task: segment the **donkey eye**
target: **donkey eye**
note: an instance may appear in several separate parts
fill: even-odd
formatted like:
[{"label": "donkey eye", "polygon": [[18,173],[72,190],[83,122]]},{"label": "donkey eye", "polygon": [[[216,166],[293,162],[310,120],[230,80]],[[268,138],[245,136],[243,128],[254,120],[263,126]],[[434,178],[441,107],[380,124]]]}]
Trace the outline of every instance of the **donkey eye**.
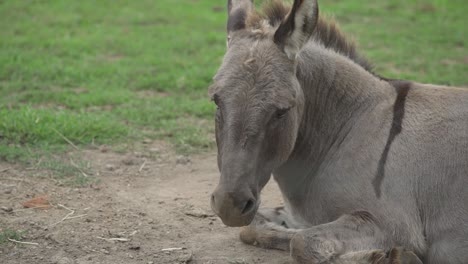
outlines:
[{"label": "donkey eye", "polygon": [[212,100],[217,106],[219,109],[219,104],[220,98],[219,100],[219,95],[215,94],[212,96]]},{"label": "donkey eye", "polygon": [[276,118],[279,119],[283,118],[285,115],[286,117],[286,115],[290,109],[291,108],[285,108],[281,109],[277,109],[277,110],[275,114]]}]

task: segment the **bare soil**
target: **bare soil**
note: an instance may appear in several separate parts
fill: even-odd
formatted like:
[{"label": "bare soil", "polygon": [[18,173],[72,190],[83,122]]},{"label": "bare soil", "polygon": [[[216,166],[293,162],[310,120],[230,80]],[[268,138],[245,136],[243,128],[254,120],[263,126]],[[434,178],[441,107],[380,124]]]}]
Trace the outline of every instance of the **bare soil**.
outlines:
[{"label": "bare soil", "polygon": [[[209,196],[219,180],[215,153],[186,157],[179,157],[163,142],[147,142],[142,151],[121,154],[101,149],[84,150],[66,155],[79,156],[90,162],[92,174],[99,181],[86,187],[75,188],[62,184],[50,176],[48,171],[24,166],[19,164],[0,163],[0,230],[25,230],[22,241],[37,243],[37,245],[28,245],[11,242],[0,244],[0,263],[55,263],[59,264],[118,263],[202,263],[206,264],[225,263],[237,264],[248,263],[290,263],[288,253],[262,249],[242,244],[238,238],[239,229],[226,227],[212,212],[209,205]],[[262,195],[265,206],[277,206],[281,204],[279,192],[274,183],[270,183]],[[52,206],[49,210],[23,208],[23,202],[46,194]]]}]

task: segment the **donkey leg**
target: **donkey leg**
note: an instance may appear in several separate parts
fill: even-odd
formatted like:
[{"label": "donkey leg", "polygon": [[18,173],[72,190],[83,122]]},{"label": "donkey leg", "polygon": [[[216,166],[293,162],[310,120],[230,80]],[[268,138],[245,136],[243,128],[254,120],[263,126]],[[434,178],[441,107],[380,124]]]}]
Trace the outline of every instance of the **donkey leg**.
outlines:
[{"label": "donkey leg", "polygon": [[346,253],[338,257],[331,262],[334,264],[424,264],[417,256],[417,255],[400,247],[396,247],[398,248],[394,248],[387,253],[381,250],[370,250],[358,251]]},{"label": "donkey leg", "polygon": [[468,241],[466,238],[466,233],[460,232],[459,234],[458,231],[448,232],[442,237],[437,239],[430,247],[428,253],[427,259],[427,263],[432,264],[454,263],[455,264],[468,263]]},{"label": "donkey leg", "polygon": [[292,218],[290,214],[286,211],[284,207],[277,207],[279,208],[269,209],[261,208],[250,225],[242,228],[240,234],[240,238],[244,243],[265,248],[276,249],[287,251],[289,251],[290,241],[291,239],[298,230],[299,226]]},{"label": "donkey leg", "polygon": [[332,263],[337,264],[359,263],[380,264],[392,264],[396,263],[401,264],[405,263],[410,264],[423,264],[414,253],[399,248],[395,248],[386,253],[387,250],[391,248],[391,241],[378,226],[373,216],[367,212],[360,211],[347,215],[345,215],[333,222],[298,231],[293,237],[290,245],[291,255],[297,263],[302,264]]}]

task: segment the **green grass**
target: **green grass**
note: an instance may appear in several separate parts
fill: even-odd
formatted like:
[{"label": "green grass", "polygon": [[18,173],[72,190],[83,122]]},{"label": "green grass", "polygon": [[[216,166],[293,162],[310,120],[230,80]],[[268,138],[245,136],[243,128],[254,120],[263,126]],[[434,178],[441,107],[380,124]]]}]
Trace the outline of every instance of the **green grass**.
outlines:
[{"label": "green grass", "polygon": [[176,6],[173,1],[99,1],[82,1],[73,4],[60,1],[35,1],[31,2],[1,1],[0,6],[0,23],[5,26],[0,34],[0,151],[0,158],[11,160],[24,156],[26,146],[35,149],[67,144],[64,137],[77,145],[106,144],[133,140],[143,137],[166,138],[173,142],[179,151],[188,152],[211,148],[212,127],[209,123],[200,128],[195,125],[200,120],[210,119],[214,108],[206,96],[205,89],[215,71],[224,50],[224,12],[214,11],[211,1],[196,2],[188,1]]},{"label": "green grass", "polygon": [[360,48],[367,57],[375,64],[377,72],[389,77],[413,80],[426,83],[468,86],[468,57],[467,53],[468,33],[466,14],[468,7],[465,0],[424,0],[406,1],[402,0],[386,1],[344,1],[333,0],[321,9],[328,13],[335,14],[336,19],[341,22],[343,30],[350,33],[356,38]]},{"label": "green grass", "polygon": [[12,239],[17,241],[21,241],[23,238],[23,234],[25,233],[21,231],[17,231],[10,229],[0,229],[0,245],[10,241],[7,239]]},{"label": "green grass", "polygon": [[[113,145],[132,142],[144,138],[160,138],[171,141],[179,152],[199,152],[213,147],[213,134],[212,115],[215,107],[207,99],[206,88],[220,63],[225,50],[225,2],[205,0],[138,0],[26,1],[0,0],[0,23],[2,27],[0,34],[0,159],[11,161],[30,159],[37,151],[54,153],[70,147],[65,138],[82,148],[96,143]],[[464,0],[450,0],[383,1],[331,0],[321,2],[321,12],[335,16],[342,26],[343,30],[356,38],[362,51],[376,66],[377,72],[388,77],[451,85],[468,85],[466,45],[468,38],[465,15],[468,9]]]},{"label": "green grass", "polygon": [[121,124],[112,117],[107,114],[95,114],[84,112],[77,113],[63,110],[41,109],[35,109],[27,106],[24,106],[18,109],[6,109],[0,110],[0,128],[2,140],[12,143],[27,144],[37,145],[42,143],[53,144],[59,144],[66,142],[64,138],[78,144],[89,144],[94,141],[107,142],[111,139],[117,139],[129,134],[128,129],[125,125]]}]

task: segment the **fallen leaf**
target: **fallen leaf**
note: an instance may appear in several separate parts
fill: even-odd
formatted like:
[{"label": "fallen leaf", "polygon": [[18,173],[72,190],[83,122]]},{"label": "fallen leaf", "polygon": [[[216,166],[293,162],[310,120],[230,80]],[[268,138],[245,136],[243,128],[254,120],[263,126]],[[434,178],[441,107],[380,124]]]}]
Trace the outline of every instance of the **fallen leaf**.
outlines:
[{"label": "fallen leaf", "polygon": [[48,200],[47,196],[39,196],[27,201],[22,203],[22,205],[26,208],[45,209],[50,209],[51,207],[51,206]]}]

